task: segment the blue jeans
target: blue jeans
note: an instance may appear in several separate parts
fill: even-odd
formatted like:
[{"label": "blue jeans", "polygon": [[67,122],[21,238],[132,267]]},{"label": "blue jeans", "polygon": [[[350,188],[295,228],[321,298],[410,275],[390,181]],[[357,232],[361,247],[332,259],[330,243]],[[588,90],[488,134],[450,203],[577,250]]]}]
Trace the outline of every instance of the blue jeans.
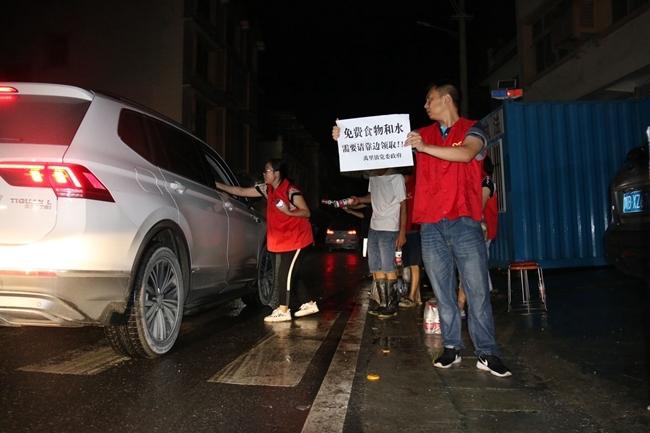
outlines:
[{"label": "blue jeans", "polygon": [[488,279],[487,252],[480,223],[465,216],[455,220],[444,219],[437,223],[421,224],[421,237],[423,264],[437,299],[444,347],[463,349],[460,312],[457,303],[457,295],[456,266],[462,277],[468,305],[468,327],[470,336],[474,346],[476,355],[499,355],[499,350],[495,340],[495,334]]},{"label": "blue jeans", "polygon": [[396,240],[399,232],[385,231],[379,231],[370,229],[368,235],[368,265],[371,273],[380,272],[392,272],[396,271],[395,262],[395,250]]}]

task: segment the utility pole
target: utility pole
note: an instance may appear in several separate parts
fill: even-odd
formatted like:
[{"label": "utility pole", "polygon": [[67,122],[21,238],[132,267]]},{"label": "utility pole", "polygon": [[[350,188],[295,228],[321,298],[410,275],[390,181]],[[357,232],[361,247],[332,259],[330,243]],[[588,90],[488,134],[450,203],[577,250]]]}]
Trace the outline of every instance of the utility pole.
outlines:
[{"label": "utility pole", "polygon": [[467,57],[466,34],[466,21],[469,17],[465,11],[465,0],[458,0],[458,7],[457,14],[454,18],[458,19],[459,58],[460,83],[461,103],[461,115],[468,116],[468,105],[469,101],[468,88]]},{"label": "utility pole", "polygon": [[465,12],[465,0],[449,0],[456,13],[452,18],[458,20],[458,30],[457,34],[453,31],[442,27],[436,26],[424,21],[416,21],[417,25],[444,32],[454,37],[457,37],[459,42],[459,66],[461,102],[460,114],[464,116],[468,116],[468,109],[469,101],[468,88],[467,55],[466,28],[466,20],[473,18]]}]

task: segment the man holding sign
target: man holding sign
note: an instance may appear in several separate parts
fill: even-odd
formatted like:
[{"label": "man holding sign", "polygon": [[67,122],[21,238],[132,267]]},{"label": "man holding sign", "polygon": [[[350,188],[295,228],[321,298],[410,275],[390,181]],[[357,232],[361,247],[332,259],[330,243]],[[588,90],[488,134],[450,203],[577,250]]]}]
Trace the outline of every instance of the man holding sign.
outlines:
[{"label": "man holding sign", "polygon": [[482,195],[481,191],[482,165],[487,143],[486,134],[472,121],[460,116],[458,112],[459,95],[457,89],[451,85],[432,86],[428,90],[424,107],[433,124],[409,133],[405,144],[416,150],[416,181],[413,214],[413,221],[421,224],[421,236],[423,263],[438,302],[444,347],[444,353],[434,361],[434,367],[448,368],[461,362],[460,352],[463,347],[461,336],[461,318],[457,303],[455,266],[462,277],[468,301],[468,327],[478,360],[475,367],[500,377],[510,376],[511,372],[500,360],[498,347],[496,343],[493,317],[488,282],[487,252],[480,223],[482,216]]}]

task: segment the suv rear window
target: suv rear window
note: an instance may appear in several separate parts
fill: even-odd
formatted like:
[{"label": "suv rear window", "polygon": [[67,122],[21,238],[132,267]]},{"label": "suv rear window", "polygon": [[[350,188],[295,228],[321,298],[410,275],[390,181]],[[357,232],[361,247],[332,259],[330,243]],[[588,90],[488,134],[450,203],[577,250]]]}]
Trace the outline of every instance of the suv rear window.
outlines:
[{"label": "suv rear window", "polygon": [[25,95],[8,95],[9,97],[0,101],[0,142],[39,144],[69,145],[73,138],[90,104],[90,101],[73,98],[53,96]]}]

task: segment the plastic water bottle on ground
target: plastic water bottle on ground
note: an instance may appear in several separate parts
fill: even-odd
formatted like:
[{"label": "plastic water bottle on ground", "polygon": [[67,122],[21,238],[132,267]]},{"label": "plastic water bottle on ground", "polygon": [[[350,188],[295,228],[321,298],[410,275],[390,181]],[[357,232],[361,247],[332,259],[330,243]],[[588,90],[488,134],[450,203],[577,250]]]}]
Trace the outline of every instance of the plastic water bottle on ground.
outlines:
[{"label": "plastic water bottle on ground", "polygon": [[440,322],[438,309],[437,304],[434,300],[428,300],[424,306],[423,323],[423,327],[425,334],[441,334]]}]

